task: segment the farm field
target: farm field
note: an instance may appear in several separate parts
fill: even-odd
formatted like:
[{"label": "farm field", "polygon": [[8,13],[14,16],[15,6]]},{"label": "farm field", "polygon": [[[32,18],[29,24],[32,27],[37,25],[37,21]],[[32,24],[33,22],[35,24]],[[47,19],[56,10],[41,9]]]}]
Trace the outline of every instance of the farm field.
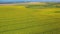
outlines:
[{"label": "farm field", "polygon": [[0,6],[0,34],[60,34],[60,8],[47,8],[39,9],[25,8],[25,6]]}]

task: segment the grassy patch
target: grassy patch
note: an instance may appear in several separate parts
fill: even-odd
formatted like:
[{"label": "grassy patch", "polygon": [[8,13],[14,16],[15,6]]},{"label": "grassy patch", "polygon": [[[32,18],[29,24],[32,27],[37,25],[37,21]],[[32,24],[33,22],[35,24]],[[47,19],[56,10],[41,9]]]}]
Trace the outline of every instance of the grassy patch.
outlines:
[{"label": "grassy patch", "polygon": [[55,11],[55,13],[60,13],[60,11]]},{"label": "grassy patch", "polygon": [[[56,11],[60,10],[60,8],[52,8],[38,9],[34,9],[28,8],[17,6],[4,6],[0,7],[0,34],[37,34],[35,33],[39,34],[44,32],[47,32],[45,34],[47,33],[48,34],[48,32],[45,31],[49,31],[53,32],[51,30],[55,31],[52,29],[57,29],[58,28],[60,30],[59,27],[60,29],[60,14],[54,13]],[[58,32],[60,31],[58,31],[56,31]],[[20,7],[20,8],[19,9],[19,7]],[[59,33],[59,34],[60,34],[60,33]]]}]

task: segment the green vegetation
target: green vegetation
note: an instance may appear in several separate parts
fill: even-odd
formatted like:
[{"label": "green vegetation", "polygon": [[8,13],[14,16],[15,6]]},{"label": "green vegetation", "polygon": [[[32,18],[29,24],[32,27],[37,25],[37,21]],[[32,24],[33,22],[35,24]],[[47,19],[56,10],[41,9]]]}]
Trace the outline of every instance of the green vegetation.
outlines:
[{"label": "green vegetation", "polygon": [[60,13],[60,11],[55,11],[55,13]]},{"label": "green vegetation", "polygon": [[40,9],[36,9],[26,8],[22,6],[0,6],[0,34],[60,34],[60,13],[54,13],[56,12],[60,12],[57,10],[60,10],[60,8],[50,8]]},{"label": "green vegetation", "polygon": [[27,8],[60,8],[60,3],[47,3],[43,5],[42,4],[36,5],[29,5],[25,7]]}]

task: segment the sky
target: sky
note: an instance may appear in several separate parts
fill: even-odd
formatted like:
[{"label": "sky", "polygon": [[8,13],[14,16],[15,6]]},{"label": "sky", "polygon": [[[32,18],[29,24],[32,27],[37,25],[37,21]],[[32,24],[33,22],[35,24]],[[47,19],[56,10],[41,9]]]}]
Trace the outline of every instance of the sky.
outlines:
[{"label": "sky", "polygon": [[35,1],[46,2],[60,2],[60,0],[0,0],[0,2],[11,2],[22,1]]}]

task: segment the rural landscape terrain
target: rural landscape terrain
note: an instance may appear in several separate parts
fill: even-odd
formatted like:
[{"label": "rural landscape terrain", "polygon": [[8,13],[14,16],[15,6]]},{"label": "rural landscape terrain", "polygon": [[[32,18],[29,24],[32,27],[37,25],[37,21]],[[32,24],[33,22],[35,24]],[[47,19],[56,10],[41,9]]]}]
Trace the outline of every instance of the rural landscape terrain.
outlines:
[{"label": "rural landscape terrain", "polygon": [[25,3],[16,3],[10,4],[12,3],[8,4],[0,4],[0,34],[60,34],[60,3],[58,2],[29,2]]}]

